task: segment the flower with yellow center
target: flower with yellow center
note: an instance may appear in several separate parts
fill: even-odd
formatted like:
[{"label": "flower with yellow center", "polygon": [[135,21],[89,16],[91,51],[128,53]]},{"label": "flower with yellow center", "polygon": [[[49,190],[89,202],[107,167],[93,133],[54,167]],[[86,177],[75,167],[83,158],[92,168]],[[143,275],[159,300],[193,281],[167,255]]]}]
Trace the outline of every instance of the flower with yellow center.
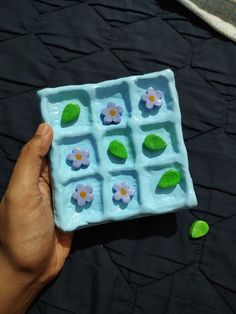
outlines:
[{"label": "flower with yellow center", "polygon": [[77,169],[78,169],[82,166],[88,166],[90,162],[89,157],[89,151],[87,150],[83,150],[79,148],[76,148],[71,151],[73,152],[67,155],[67,160],[72,162],[72,166]]},{"label": "flower with yellow center", "polygon": [[84,206],[86,203],[86,202],[90,203],[92,202],[94,198],[93,193],[93,188],[89,185],[78,184],[76,188],[76,191],[72,194],[72,198],[77,201],[77,205],[80,207]]},{"label": "flower with yellow center", "polygon": [[163,95],[161,91],[157,90],[155,90],[151,87],[149,87],[146,92],[147,93],[142,96],[142,100],[146,103],[145,104],[146,109],[150,110],[151,109],[154,107],[160,108],[162,103]]},{"label": "flower with yellow center", "polygon": [[81,191],[80,194],[81,197],[84,198],[87,196],[87,192],[85,191]]},{"label": "flower with yellow center", "polygon": [[115,184],[113,187],[114,192],[113,197],[114,200],[117,201],[121,201],[126,204],[130,202],[131,199],[134,194],[134,191],[130,186],[128,182],[123,182],[121,183]]},{"label": "flower with yellow center", "polygon": [[155,96],[151,95],[150,94],[149,99],[150,101],[154,101],[155,100]]},{"label": "flower with yellow center", "polygon": [[101,114],[103,117],[103,123],[107,125],[112,124],[112,123],[116,124],[120,123],[121,119],[121,116],[123,112],[123,110],[121,106],[119,106],[112,102],[111,102],[109,103],[108,103],[107,107],[102,109]]},{"label": "flower with yellow center", "polygon": [[120,191],[120,194],[123,196],[127,194],[127,192],[123,187]]},{"label": "flower with yellow center", "polygon": [[82,159],[82,155],[80,154],[76,154],[75,157],[77,160],[81,160]]},{"label": "flower with yellow center", "polygon": [[109,113],[111,116],[115,116],[117,113],[118,112],[114,109],[110,109],[109,112]]}]

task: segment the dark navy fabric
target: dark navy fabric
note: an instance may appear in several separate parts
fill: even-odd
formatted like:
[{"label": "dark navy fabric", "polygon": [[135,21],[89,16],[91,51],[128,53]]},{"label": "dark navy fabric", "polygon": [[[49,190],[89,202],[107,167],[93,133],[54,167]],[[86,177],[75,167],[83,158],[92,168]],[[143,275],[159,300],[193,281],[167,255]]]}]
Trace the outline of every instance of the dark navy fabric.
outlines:
[{"label": "dark navy fabric", "polygon": [[[40,294],[29,311],[30,314],[58,314],[67,313],[90,314],[224,314],[236,313],[236,107],[236,47],[234,43],[218,34],[197,17],[175,1],[166,0],[1,0],[0,13],[0,196],[4,193],[15,162],[24,143],[29,140],[41,120],[39,102],[36,93],[41,88],[72,84],[92,83],[137,74],[141,74],[170,68],[174,71],[180,100],[184,137],[189,157],[190,168],[199,204],[196,209],[166,215],[104,225],[77,231],[71,252],[61,273]],[[203,219],[209,223],[210,231],[205,237],[193,240],[188,237],[189,228],[196,219]]]}]

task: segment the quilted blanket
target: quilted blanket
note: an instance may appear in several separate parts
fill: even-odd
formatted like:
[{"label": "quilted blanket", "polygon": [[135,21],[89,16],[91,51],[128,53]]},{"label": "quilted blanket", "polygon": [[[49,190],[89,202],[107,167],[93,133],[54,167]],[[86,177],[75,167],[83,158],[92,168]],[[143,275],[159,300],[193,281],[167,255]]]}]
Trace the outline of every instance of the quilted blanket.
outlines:
[{"label": "quilted blanket", "polygon": [[[198,199],[198,208],[171,214],[98,226],[76,232],[72,250],[61,273],[39,295],[29,311],[30,314],[60,314],[65,313],[94,314],[231,314],[236,312],[236,161],[236,48],[234,43],[213,30],[204,22],[177,2],[169,0],[20,0],[1,0],[0,16],[0,195],[4,193],[15,162],[24,143],[29,140],[41,119],[38,99],[36,94],[39,89],[70,84],[92,83],[121,77],[163,70],[169,68],[174,71],[180,102],[183,132],[189,158],[190,169]],[[209,231],[204,237],[193,239],[189,236],[189,228],[198,218],[209,224]]]},{"label": "quilted blanket", "polygon": [[208,1],[202,0],[177,0],[180,2],[200,17],[204,20],[215,29],[226,36],[235,41],[236,41],[236,0],[206,0]]}]

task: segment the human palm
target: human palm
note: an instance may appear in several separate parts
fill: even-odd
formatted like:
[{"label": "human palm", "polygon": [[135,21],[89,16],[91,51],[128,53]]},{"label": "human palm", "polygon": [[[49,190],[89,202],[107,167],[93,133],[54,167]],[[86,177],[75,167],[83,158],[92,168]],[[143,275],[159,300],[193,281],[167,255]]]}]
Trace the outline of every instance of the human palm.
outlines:
[{"label": "human palm", "polygon": [[15,166],[9,185],[0,205],[0,241],[2,252],[13,268],[19,271],[27,273],[34,274],[38,282],[44,284],[56,276],[63,266],[70,249],[72,240],[72,233],[65,233],[61,231],[54,226],[52,201],[51,196],[51,187],[48,163],[45,157],[48,151],[52,141],[52,129],[44,124],[38,130],[33,138],[25,145]]}]

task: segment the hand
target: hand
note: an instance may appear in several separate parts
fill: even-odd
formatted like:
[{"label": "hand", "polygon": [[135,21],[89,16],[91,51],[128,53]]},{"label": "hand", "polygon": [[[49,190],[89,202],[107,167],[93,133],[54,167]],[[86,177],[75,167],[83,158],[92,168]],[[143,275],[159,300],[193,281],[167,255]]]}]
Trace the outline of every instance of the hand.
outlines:
[{"label": "hand", "polygon": [[[46,156],[52,141],[52,130],[48,124],[41,124],[33,137],[23,148],[16,164],[6,192],[0,204],[0,264],[7,268],[6,272],[0,272],[0,281],[7,274],[16,276],[13,280],[15,285],[16,280],[21,283],[19,286],[27,286],[32,290],[31,283],[37,293],[45,284],[56,276],[62,268],[71,246],[72,238],[72,233],[63,233],[54,226],[52,201],[51,196],[49,170]],[[0,304],[5,301],[1,297],[1,282],[0,285]],[[27,305],[22,306],[22,310],[26,309]],[[17,313],[22,313],[20,308]],[[5,278],[11,282],[11,278]],[[2,288],[2,294],[6,294]],[[26,299],[25,304],[30,302]],[[16,313],[8,311],[7,313]],[[25,299],[29,298],[25,295]]]}]

